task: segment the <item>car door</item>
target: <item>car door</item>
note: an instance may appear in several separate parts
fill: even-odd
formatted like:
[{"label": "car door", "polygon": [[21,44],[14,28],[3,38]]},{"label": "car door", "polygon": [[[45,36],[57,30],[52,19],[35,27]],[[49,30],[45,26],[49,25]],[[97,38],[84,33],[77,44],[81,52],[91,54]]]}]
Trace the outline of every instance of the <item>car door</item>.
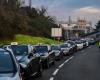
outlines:
[{"label": "car door", "polygon": [[55,58],[55,53],[54,52],[50,52],[49,55],[49,61],[50,63],[54,62]]},{"label": "car door", "polygon": [[32,76],[36,75],[39,67],[39,58],[35,56],[37,55],[34,54],[33,55],[30,59],[30,61],[27,68],[30,76]]}]

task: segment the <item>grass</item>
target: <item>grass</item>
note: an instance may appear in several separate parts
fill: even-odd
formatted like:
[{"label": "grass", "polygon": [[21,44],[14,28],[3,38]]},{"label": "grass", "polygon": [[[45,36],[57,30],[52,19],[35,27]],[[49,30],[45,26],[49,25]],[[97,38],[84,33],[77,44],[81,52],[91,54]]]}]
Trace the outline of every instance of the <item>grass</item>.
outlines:
[{"label": "grass", "polygon": [[16,35],[16,36],[14,40],[9,40],[11,41],[7,40],[2,40],[4,41],[0,40],[0,44],[10,44],[12,42],[17,42],[21,44],[30,44],[28,43],[32,44],[36,44],[40,43],[47,44],[55,44],[60,43],[60,42],[50,39],[42,37],[34,37],[27,35],[22,35],[20,34]]}]

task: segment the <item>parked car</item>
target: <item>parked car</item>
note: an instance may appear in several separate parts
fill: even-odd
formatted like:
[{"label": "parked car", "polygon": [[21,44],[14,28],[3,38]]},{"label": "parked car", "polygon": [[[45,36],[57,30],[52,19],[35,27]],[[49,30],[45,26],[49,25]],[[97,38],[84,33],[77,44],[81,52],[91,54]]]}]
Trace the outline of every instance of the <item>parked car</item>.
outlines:
[{"label": "parked car", "polygon": [[61,52],[65,55],[71,55],[73,53],[72,46],[68,43],[64,43],[60,45]]},{"label": "parked car", "polygon": [[89,46],[89,44],[87,40],[83,39],[81,39],[81,40],[83,44],[84,49],[85,48]]},{"label": "parked car", "polygon": [[18,63],[16,59],[15,58],[15,57],[11,52],[0,48],[0,80],[22,80],[20,72],[20,68]]},{"label": "parked car", "polygon": [[52,45],[51,48],[52,52],[56,53],[55,54],[55,59],[57,60],[61,60],[63,58],[63,54],[60,49],[60,46],[58,45]]},{"label": "parked car", "polygon": [[77,50],[79,50],[83,49],[84,45],[82,41],[78,40],[77,41],[73,41],[77,44]]},{"label": "parked car", "polygon": [[74,43],[76,42],[69,40],[71,41],[67,41],[67,43],[68,43],[72,46],[73,50],[73,52],[77,52],[77,44]]},{"label": "parked car", "polygon": [[48,45],[36,45],[35,48],[35,53],[40,55],[41,57],[42,62],[42,66],[48,68],[50,67],[50,64],[54,64],[55,62],[55,53],[51,51],[51,47]]},{"label": "parked car", "polygon": [[95,39],[93,38],[87,38],[87,40],[89,43],[89,45],[93,45],[95,43]]},{"label": "parked car", "polygon": [[17,59],[20,65],[21,69],[21,73],[23,73],[23,76],[26,80],[35,77],[33,76],[37,76],[41,77],[42,75],[42,70],[41,61],[39,55],[34,54],[34,51],[30,51],[32,50],[28,48],[32,48],[31,46],[29,47],[29,45],[11,45],[9,46],[8,46],[7,50],[8,48],[8,50],[13,52],[13,53]]}]

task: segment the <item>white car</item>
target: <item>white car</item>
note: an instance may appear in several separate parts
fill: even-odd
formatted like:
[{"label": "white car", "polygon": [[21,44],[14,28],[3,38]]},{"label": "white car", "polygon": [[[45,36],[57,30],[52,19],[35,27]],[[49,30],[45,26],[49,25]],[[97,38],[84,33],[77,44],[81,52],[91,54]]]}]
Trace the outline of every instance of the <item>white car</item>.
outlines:
[{"label": "white car", "polygon": [[70,55],[71,53],[70,52],[72,47],[71,47],[69,43],[65,43],[60,45],[61,52],[65,55]]},{"label": "white car", "polygon": [[0,49],[0,80],[22,80],[20,73],[20,69],[19,65],[14,56],[12,53],[6,50],[2,49]]},{"label": "white car", "polygon": [[83,47],[84,44],[80,41],[75,41],[75,42],[77,45],[77,50],[79,50],[83,49],[84,45]]}]

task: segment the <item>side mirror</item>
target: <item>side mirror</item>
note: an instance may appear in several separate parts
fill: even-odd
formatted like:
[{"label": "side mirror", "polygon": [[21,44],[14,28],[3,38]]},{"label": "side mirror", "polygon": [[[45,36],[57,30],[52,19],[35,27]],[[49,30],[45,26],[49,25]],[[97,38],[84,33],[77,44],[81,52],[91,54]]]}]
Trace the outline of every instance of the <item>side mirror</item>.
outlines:
[{"label": "side mirror", "polygon": [[36,52],[36,50],[34,48],[33,51],[34,55]]},{"label": "side mirror", "polygon": [[51,52],[51,50],[48,50],[48,52]]}]

